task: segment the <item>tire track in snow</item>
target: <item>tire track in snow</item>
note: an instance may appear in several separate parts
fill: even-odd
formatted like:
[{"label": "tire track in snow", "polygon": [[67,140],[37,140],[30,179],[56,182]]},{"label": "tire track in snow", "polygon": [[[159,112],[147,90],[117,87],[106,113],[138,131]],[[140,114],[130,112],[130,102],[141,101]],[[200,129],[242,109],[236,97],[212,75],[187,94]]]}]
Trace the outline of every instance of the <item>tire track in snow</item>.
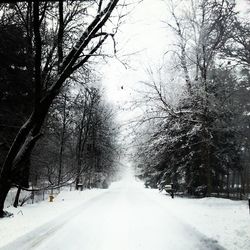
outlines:
[{"label": "tire track in snow", "polygon": [[[200,232],[191,225],[187,223],[182,220],[176,215],[174,213],[167,205],[166,200],[164,200],[163,201],[163,196],[158,193],[153,192],[156,190],[145,189],[145,195],[154,202],[158,204],[159,207],[166,211],[170,214],[172,218],[174,218],[177,222],[182,224],[190,234],[195,235],[200,239],[200,246],[196,249],[209,250],[227,250],[219,244],[217,240],[208,237]],[[168,198],[172,201],[174,202],[174,199],[170,198],[170,195]],[[164,199],[167,197],[165,196],[164,195]]]},{"label": "tire track in snow", "polygon": [[4,250],[26,250],[35,249],[42,250],[46,249],[61,250],[162,250],[222,250],[223,248],[217,244],[217,242],[205,236],[183,221],[174,215],[173,211],[169,210],[165,201],[160,195],[143,188],[138,185],[127,184],[115,187],[110,189],[106,192],[86,201],[80,206],[74,209],[70,212],[35,230],[1,249]]},{"label": "tire track in snow", "polygon": [[0,248],[0,250],[28,250],[35,249],[42,242],[47,239],[52,235],[65,226],[72,218],[77,216],[86,209],[90,206],[91,206],[100,199],[100,197],[106,195],[107,191],[106,192],[99,194],[93,198],[86,200],[80,205],[63,214],[49,222],[41,226],[18,238],[14,241]]}]

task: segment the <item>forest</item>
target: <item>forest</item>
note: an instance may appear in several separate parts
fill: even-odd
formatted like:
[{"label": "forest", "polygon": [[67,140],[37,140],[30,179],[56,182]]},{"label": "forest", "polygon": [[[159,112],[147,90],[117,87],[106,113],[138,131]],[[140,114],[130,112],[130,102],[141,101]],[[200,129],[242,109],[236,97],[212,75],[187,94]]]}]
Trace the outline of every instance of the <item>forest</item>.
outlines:
[{"label": "forest", "polygon": [[[4,204],[10,190],[16,190],[14,206],[22,205],[29,200],[38,200],[59,191],[64,185],[77,190],[89,188],[108,188],[117,172],[122,151],[132,158],[139,179],[143,180],[146,187],[162,190],[171,184],[176,194],[195,197],[215,196],[228,198],[245,199],[250,192],[250,102],[249,98],[250,84],[250,27],[249,18],[237,10],[237,2],[228,0],[187,0],[183,1],[165,0],[169,18],[163,19],[164,31],[173,45],[167,47],[158,65],[149,64],[145,76],[141,77],[140,87],[133,102],[134,111],[140,109],[140,115],[135,121],[130,121],[128,130],[133,129],[133,135],[125,135],[132,142],[132,152],[126,148],[125,141],[119,140],[120,127],[126,127],[116,122],[117,111],[107,100],[102,84],[102,76],[99,72],[99,67],[108,58],[116,56],[117,48],[116,36],[129,12],[131,5],[130,1],[107,0],[99,1],[91,0],[81,1],[59,0],[57,1],[1,1],[0,8],[0,217],[9,216],[4,210]],[[141,1],[132,1],[134,7],[140,8]],[[25,192],[29,194],[25,197],[20,199],[20,193]]]},{"label": "forest", "polygon": [[73,250],[240,250],[250,249],[250,30],[250,0],[0,0],[0,250],[46,250],[50,249]]},{"label": "forest", "polygon": [[[0,154],[0,217],[7,215],[4,211],[4,203],[10,189],[17,188],[14,206],[22,205],[28,199],[50,193],[66,185],[79,189],[98,187],[107,188],[115,172],[117,158],[119,154],[119,147],[116,139],[118,131],[115,124],[113,107],[105,100],[101,83],[101,77],[97,71],[98,63],[107,55],[115,50],[115,42],[114,38],[121,19],[120,9],[124,6],[117,6],[118,0],[102,1],[8,1],[0,4]],[[20,193],[25,190],[31,194],[24,199],[19,199]],[[112,44],[111,48],[101,49],[108,43]]]},{"label": "forest", "polygon": [[138,161],[138,176],[145,181],[147,187],[163,189],[167,185],[172,185],[175,192],[180,194],[199,197],[210,196],[233,198],[246,198],[250,190],[249,142],[250,138],[249,122],[250,114],[249,105],[250,77],[249,73],[250,59],[250,27],[249,18],[238,11],[235,1],[216,1],[212,0],[200,1],[189,0],[187,1],[168,1],[168,12],[172,18],[164,21],[165,25],[165,31],[173,37],[173,45],[166,49],[164,62],[158,67],[150,66],[147,71],[148,78],[142,82],[144,93],[138,103],[144,103],[144,111],[140,120],[136,125],[138,135],[134,142],[137,150],[134,156]]}]

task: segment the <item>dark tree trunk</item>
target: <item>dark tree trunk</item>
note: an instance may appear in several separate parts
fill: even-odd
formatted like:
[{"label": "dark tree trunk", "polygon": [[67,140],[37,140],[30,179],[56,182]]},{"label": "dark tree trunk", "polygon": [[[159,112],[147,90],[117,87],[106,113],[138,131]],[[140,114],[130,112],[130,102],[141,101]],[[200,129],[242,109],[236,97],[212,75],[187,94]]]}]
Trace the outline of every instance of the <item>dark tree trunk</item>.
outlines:
[{"label": "dark tree trunk", "polygon": [[60,73],[63,60],[63,43],[64,27],[63,10],[63,0],[59,0],[59,11],[58,9],[59,15],[59,23],[58,40],[58,72]]},{"label": "dark tree trunk", "polygon": [[13,206],[14,206],[16,209],[19,203],[19,199],[21,191],[21,187],[19,185],[18,188],[15,198]]},{"label": "dark tree trunk", "polygon": [[58,186],[60,186],[61,181],[62,169],[63,157],[64,145],[64,141],[66,126],[66,93],[64,96],[63,113],[63,120],[61,136],[60,147],[59,158],[59,162],[58,179]]},{"label": "dark tree trunk", "polygon": [[4,182],[0,182],[0,218],[3,218],[5,214],[4,211],[4,203],[8,193],[11,187],[10,183],[6,182],[8,181],[2,181]]},{"label": "dark tree trunk", "polygon": [[230,182],[229,173],[230,175],[229,167],[227,167],[227,198],[230,198]]},{"label": "dark tree trunk", "polygon": [[207,178],[207,196],[210,196],[212,192],[211,174],[210,158],[210,151],[208,143],[206,143],[205,155],[206,155],[205,163],[207,174],[206,172]]},{"label": "dark tree trunk", "polygon": [[[40,32],[39,2],[35,1],[33,3],[33,29],[35,41],[35,60],[34,81],[35,87],[34,110],[30,117],[19,131],[10,149],[3,165],[0,175],[0,217],[4,217],[4,202],[10,189],[13,184],[17,184],[13,181],[15,173],[20,173],[19,169],[21,168],[23,162],[28,159],[36,143],[40,136],[40,131],[51,104],[59,92],[66,79],[76,70],[89,60],[90,55],[83,57],[80,62],[76,63],[84,49],[88,46],[95,36],[102,28],[109,18],[112,12],[116,6],[119,0],[112,0],[107,5],[93,20],[86,29],[68,54],[65,58],[61,66],[60,74],[58,74],[55,81],[45,93],[42,90],[41,65],[42,46]],[[100,47],[100,41],[93,50],[94,50]]]}]

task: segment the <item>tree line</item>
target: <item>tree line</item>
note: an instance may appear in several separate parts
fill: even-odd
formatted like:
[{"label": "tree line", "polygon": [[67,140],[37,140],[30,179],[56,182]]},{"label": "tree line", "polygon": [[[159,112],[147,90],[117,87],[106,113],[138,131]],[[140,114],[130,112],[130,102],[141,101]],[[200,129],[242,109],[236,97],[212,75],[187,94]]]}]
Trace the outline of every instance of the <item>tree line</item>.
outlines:
[{"label": "tree line", "polygon": [[114,38],[121,20],[121,11],[122,5],[118,6],[118,0],[96,1],[34,1],[7,3],[0,4],[0,113],[0,217],[5,216],[4,203],[10,189],[17,186],[19,190],[38,190],[42,188],[55,188],[70,182],[75,183],[76,188],[89,187],[106,187],[114,169],[114,163],[117,157],[116,142],[116,132],[112,108],[104,100],[98,77],[95,73],[95,66],[104,55],[103,50],[104,45],[110,41],[115,45]]},{"label": "tree line", "polygon": [[143,98],[145,103],[143,116],[139,123],[139,128],[143,130],[143,135],[135,142],[138,149],[135,155],[138,162],[139,176],[145,181],[145,185],[162,189],[167,185],[172,184],[176,192],[197,196],[207,196],[216,195],[226,197],[236,197],[241,198],[250,191],[249,141],[250,137],[249,124],[249,95],[250,87],[249,68],[250,42],[249,38],[250,26],[249,20],[236,11],[236,5],[235,1],[219,0],[189,0],[187,1],[166,1],[171,19],[166,22],[167,29],[174,37],[174,43],[165,54],[165,59],[160,68],[155,70],[151,67],[148,71],[148,80],[143,82],[145,90]]}]

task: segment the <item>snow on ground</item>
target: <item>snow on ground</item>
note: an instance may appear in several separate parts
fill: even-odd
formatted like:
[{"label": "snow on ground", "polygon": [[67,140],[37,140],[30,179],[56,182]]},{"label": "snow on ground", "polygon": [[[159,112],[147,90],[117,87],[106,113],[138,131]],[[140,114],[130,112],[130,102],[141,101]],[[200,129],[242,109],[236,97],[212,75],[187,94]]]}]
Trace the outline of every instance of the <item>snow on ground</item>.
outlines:
[{"label": "snow on ground", "polygon": [[159,191],[155,190],[150,190],[149,192],[154,194],[155,201],[166,208],[171,213],[183,222],[188,224],[206,236],[215,240],[226,249],[231,250],[246,250],[250,249],[250,215],[247,201],[235,201],[227,199],[217,198],[212,198],[192,199],[177,197],[173,199],[170,196],[163,193],[161,194],[162,198],[159,200]]},{"label": "snow on ground", "polygon": [[214,198],[196,199],[178,198],[172,199],[167,195],[156,190],[144,188],[142,182],[137,182],[129,172],[122,181],[113,183],[108,190],[86,190],[82,192],[62,192],[53,203],[43,202],[22,208],[23,215],[12,208],[8,211],[15,211],[15,217],[0,220],[0,247],[10,242],[3,250],[20,250],[29,249],[44,250],[48,249],[59,250],[156,250],[203,250],[207,249],[214,250],[226,249],[231,250],[250,250],[250,217],[246,201],[235,201]]},{"label": "snow on ground", "polygon": [[15,208],[13,207],[9,207],[5,210],[14,214],[14,217],[0,219],[0,247],[5,245],[19,237],[24,235],[30,232],[36,228],[49,222],[55,218],[61,216],[63,216],[70,211],[79,207],[82,203],[86,202],[95,197],[103,193],[107,190],[102,190],[92,189],[94,190],[74,191],[62,191],[59,195],[55,197],[54,202],[45,201],[38,203],[25,205],[22,207]]},{"label": "snow on ground", "polygon": [[[214,249],[221,250],[223,249],[215,242],[173,216],[169,214],[165,207],[158,204],[154,199],[154,194],[150,194],[150,190],[144,189],[142,184],[128,178],[124,180],[113,184],[107,192],[95,198],[88,201],[76,212],[70,213],[75,216],[67,216],[67,219],[61,217],[46,225],[36,229],[30,233],[8,245],[2,248],[4,250],[26,250],[30,249],[43,250],[49,249],[58,250],[144,250],[189,250],[198,249],[209,250]],[[158,199],[168,200],[164,197],[157,195]]]}]

